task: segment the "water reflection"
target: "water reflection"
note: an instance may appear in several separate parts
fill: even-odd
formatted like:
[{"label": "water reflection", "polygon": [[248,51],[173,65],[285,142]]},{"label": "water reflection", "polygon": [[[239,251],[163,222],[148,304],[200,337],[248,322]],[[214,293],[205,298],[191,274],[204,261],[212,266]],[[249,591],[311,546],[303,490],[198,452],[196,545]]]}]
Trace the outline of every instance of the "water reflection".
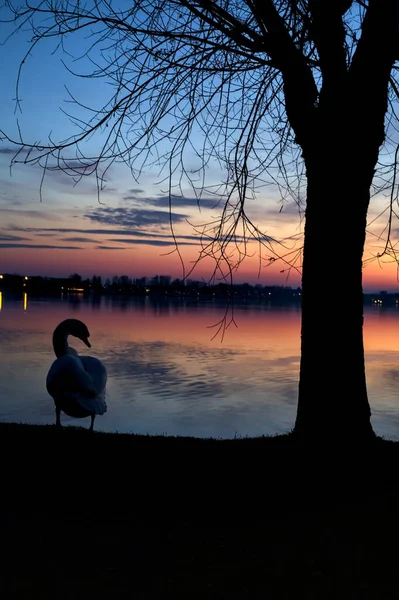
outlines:
[{"label": "water reflection", "polygon": [[[49,304],[61,302],[73,311],[78,311],[84,305],[86,313],[89,308],[94,312],[99,310],[125,313],[133,310],[136,313],[147,313],[163,317],[181,314],[186,312],[201,311],[208,309],[222,314],[226,311],[226,304],[222,299],[173,298],[169,299],[155,296],[140,296],[136,297],[112,295],[85,295],[81,293],[61,293],[59,297],[52,297],[48,296],[41,298],[35,296],[31,298],[37,303],[45,303]],[[232,311],[259,313],[268,313],[275,310],[280,312],[300,314],[300,307],[296,305],[291,305],[276,307],[266,303],[260,304],[255,304],[250,301],[236,301],[234,305],[230,305],[227,310]],[[5,297],[4,301],[13,305],[21,298],[24,312],[28,310],[28,293],[24,291],[22,295],[5,292]]]},{"label": "water reflection", "polygon": [[[210,328],[221,319],[226,308],[219,302],[211,302],[205,306],[195,302],[156,300],[149,298],[89,297],[68,295],[60,299],[24,297],[12,297],[3,293],[0,297],[0,342],[3,352],[0,397],[0,420],[54,423],[53,403],[45,389],[46,372],[54,358],[51,341],[53,329],[63,319],[75,316],[86,322],[91,332],[92,354],[105,363],[109,374],[108,397],[109,410],[98,425],[106,431],[131,431],[141,433],[227,437],[268,434],[289,431],[295,422],[300,352],[300,311],[293,307],[277,308],[246,304],[235,308],[235,318],[239,328],[230,328],[223,342],[219,338],[212,341],[214,330]],[[373,414],[373,426],[379,434],[399,440],[399,408],[397,389],[399,356],[396,333],[399,315],[394,309],[381,315],[378,310],[369,309],[365,317],[365,341],[368,387]],[[77,341],[74,345],[83,355],[87,349]],[[74,420],[64,419],[66,423],[81,425]]]}]

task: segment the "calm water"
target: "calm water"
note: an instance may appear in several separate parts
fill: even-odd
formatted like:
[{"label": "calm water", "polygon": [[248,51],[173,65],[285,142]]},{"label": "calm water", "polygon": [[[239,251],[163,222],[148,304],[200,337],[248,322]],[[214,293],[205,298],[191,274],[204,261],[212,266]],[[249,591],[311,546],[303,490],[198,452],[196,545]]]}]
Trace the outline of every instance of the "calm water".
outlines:
[{"label": "calm water", "polygon": [[[105,363],[108,373],[108,413],[96,419],[96,428],[106,431],[209,437],[251,436],[287,432],[293,427],[296,413],[300,339],[300,311],[295,308],[276,308],[250,305],[235,308],[234,316],[238,327],[229,326],[222,343],[220,336],[212,340],[217,324],[225,314],[224,307],[187,303],[157,302],[147,299],[98,298],[93,300],[78,296],[61,299],[18,299],[2,294],[0,316],[1,372],[0,401],[0,420],[43,424],[54,423],[54,405],[45,388],[46,374],[53,360],[52,333],[55,326],[65,318],[74,317],[83,320],[90,329],[92,348],[88,349],[78,340],[71,338],[71,345],[81,353],[93,355]],[[375,432],[388,438],[399,440],[399,309],[366,308],[365,321],[365,341],[368,387]],[[63,415],[63,424],[89,426],[89,420],[75,420]]]}]

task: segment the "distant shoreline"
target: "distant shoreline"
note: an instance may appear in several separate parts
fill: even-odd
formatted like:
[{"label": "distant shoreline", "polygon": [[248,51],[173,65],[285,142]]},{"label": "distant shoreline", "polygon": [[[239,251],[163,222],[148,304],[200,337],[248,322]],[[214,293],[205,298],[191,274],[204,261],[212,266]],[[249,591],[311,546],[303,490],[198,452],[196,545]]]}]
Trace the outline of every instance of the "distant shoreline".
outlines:
[{"label": "distant shoreline", "polygon": [[[94,299],[105,297],[127,299],[147,299],[157,301],[166,301],[181,302],[188,301],[198,303],[211,303],[215,302],[233,305],[237,303],[283,306],[290,305],[300,308],[302,299],[300,288],[296,289],[275,286],[245,287],[239,285],[230,287],[226,286],[186,286],[182,289],[177,289],[173,286],[137,287],[118,288],[112,287],[94,290],[88,286],[79,288],[56,285],[52,281],[32,279],[21,285],[12,284],[0,280],[0,293],[8,294],[16,299],[25,294],[32,298],[56,298],[77,297],[81,296]],[[363,305],[368,306],[373,305],[399,307],[399,292],[392,293],[384,291],[376,293],[363,293]],[[340,302],[345,301],[345,294],[331,293],[320,290],[320,302]]]}]

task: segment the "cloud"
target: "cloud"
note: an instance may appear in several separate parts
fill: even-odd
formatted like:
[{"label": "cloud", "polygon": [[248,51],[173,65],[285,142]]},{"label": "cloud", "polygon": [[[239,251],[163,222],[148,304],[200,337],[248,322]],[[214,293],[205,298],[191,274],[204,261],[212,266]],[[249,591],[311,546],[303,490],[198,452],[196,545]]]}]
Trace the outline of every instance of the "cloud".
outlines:
[{"label": "cloud", "polygon": [[[69,228],[49,228],[19,227],[13,227],[12,231],[19,231],[27,233],[34,233],[38,235],[45,236],[51,235],[57,233],[83,233],[87,235],[105,235],[128,236],[133,236],[153,238],[172,238],[171,234],[166,234],[149,232],[138,229],[91,229]],[[182,236],[179,236],[179,239],[192,240],[194,241],[199,239],[199,236],[189,235]]]},{"label": "cloud", "polygon": [[295,202],[288,202],[283,205],[275,203],[272,207],[268,204],[259,201],[255,203],[248,202],[246,206],[247,215],[250,215],[251,219],[264,224],[263,226],[269,226],[273,225],[280,227],[283,225],[291,225],[298,227],[302,221],[304,224],[305,212],[304,207],[299,208]]},{"label": "cloud", "polygon": [[76,246],[70,246],[48,245],[26,244],[20,243],[0,243],[0,248],[20,248],[43,249],[48,249],[67,250],[65,249],[72,250],[79,250],[83,248]]},{"label": "cloud", "polygon": [[99,241],[91,239],[89,239],[85,237],[65,237],[67,238],[63,238],[62,241],[75,242],[86,242],[99,243]]},{"label": "cloud", "polygon": [[80,173],[90,172],[94,172],[98,161],[92,161],[68,160],[65,164],[65,170],[61,169],[61,168],[51,172],[56,172],[74,171]]},{"label": "cloud", "polygon": [[54,233],[44,232],[37,233],[35,232],[38,237],[54,237]]},{"label": "cloud", "polygon": [[[221,201],[218,205],[218,200],[207,198],[199,199],[195,197],[172,197],[171,201],[172,211],[173,213],[173,208],[183,208],[181,207],[200,209],[213,209],[219,206],[224,206]],[[164,208],[169,210],[170,206],[169,200],[169,196],[155,197],[138,197],[134,195],[131,195],[123,197],[124,200],[135,200],[141,205],[151,205],[160,208]],[[139,191],[134,190],[129,190],[129,192],[136,193]]]},{"label": "cloud", "polygon": [[33,218],[38,218],[43,219],[50,220],[55,217],[53,213],[40,210],[22,210],[14,209],[0,208],[0,213],[10,215],[16,218],[26,217]]},{"label": "cloud", "polygon": [[28,239],[25,237],[17,236],[9,234],[6,234],[0,233],[0,241],[6,242],[15,242],[22,241]]},{"label": "cloud", "polygon": [[[147,239],[123,239],[123,243],[142,245],[161,246],[168,246],[175,245],[173,238],[169,240]],[[186,245],[196,245],[196,242],[189,242],[181,241],[178,237],[177,242],[179,246]],[[109,242],[117,242],[121,240],[115,239],[110,239]],[[198,244],[198,239],[197,242]]]},{"label": "cloud", "polygon": [[[172,244],[174,243],[173,236],[170,234],[151,232],[140,229],[91,229],[69,228],[49,228],[19,227],[13,227],[11,231],[19,231],[27,233],[33,233],[44,236],[60,233],[82,233],[87,236],[94,235],[101,235],[122,236],[124,241],[127,236],[134,236],[148,239],[148,245],[153,238],[163,240]],[[200,235],[179,235],[175,237],[180,244],[186,240],[195,244],[199,243],[201,239]],[[274,242],[275,238],[265,235],[259,235],[255,241]],[[237,235],[237,242],[243,241],[244,237]],[[82,238],[78,241],[95,241],[87,238]],[[211,241],[209,237],[204,237],[204,242],[207,243]],[[120,241],[114,239],[110,241]],[[145,243],[144,241],[137,243]]]},{"label": "cloud", "polygon": [[[5,197],[0,197],[0,202],[9,206],[11,205],[14,206],[24,206],[24,203],[20,200],[13,199],[9,196],[3,196]],[[8,183],[3,180],[1,183],[2,187]]]},{"label": "cloud", "polygon": [[139,194],[144,193],[144,190],[143,190],[139,188],[132,188],[128,190],[128,193],[133,194]]},{"label": "cloud", "polygon": [[[200,199],[193,197],[189,198],[185,197],[172,197],[171,202],[171,207],[184,207],[200,209],[213,209],[219,206],[223,206],[223,202],[219,202],[215,199],[204,198]],[[168,210],[170,206],[169,201],[169,196],[163,196],[163,197],[147,199],[151,204],[158,207],[168,208]]]},{"label": "cloud", "polygon": [[[305,216],[305,205],[298,206],[298,204],[294,202],[289,202],[282,205],[278,208],[272,209],[268,208],[267,213],[268,218],[269,214],[279,218],[289,218],[287,217],[298,219]],[[259,207],[262,208],[262,206]]]},{"label": "cloud", "polygon": [[[123,235],[121,236],[130,235],[135,236],[146,239],[141,242],[144,243],[151,243],[152,238],[168,240],[173,243],[175,243],[172,234],[167,234],[147,232],[140,230],[128,230],[122,231],[103,230],[103,233],[110,235]],[[179,240],[187,240],[196,243],[200,240],[200,236],[188,235],[180,235],[176,237]],[[123,241],[127,241],[124,238]]]},{"label": "cloud", "polygon": [[117,247],[101,245],[99,245],[95,247],[97,248],[95,249],[102,250],[126,250],[126,248],[122,247]]},{"label": "cloud", "polygon": [[13,156],[17,154],[18,153],[27,153],[27,151],[26,149],[18,148],[19,147],[14,148],[7,146],[0,146],[0,155],[2,154],[7,155],[11,155]]},{"label": "cloud", "polygon": [[69,193],[75,193],[75,186],[79,184],[79,195],[83,196],[89,194],[93,195],[97,194],[97,190],[94,179],[95,176],[88,171],[85,173],[84,169],[82,166],[79,171],[78,167],[75,171],[66,172],[60,169],[47,171],[45,175],[46,179],[51,179],[53,187],[56,186],[64,186],[69,189]]},{"label": "cloud", "polygon": [[[101,179],[101,172],[96,172],[96,163],[87,159],[86,161],[82,160],[72,159],[64,163],[62,168],[54,164],[50,164],[45,174],[46,179],[51,180],[53,186],[58,185],[66,186],[70,191],[70,193],[74,193],[71,189],[78,185],[79,195],[86,195],[97,196],[98,190],[96,180],[97,175]],[[105,196],[108,194],[117,194],[120,198],[120,193],[118,189],[114,187],[110,187],[109,183],[112,179],[110,169],[108,169],[105,178],[101,184],[101,195]]]},{"label": "cloud", "polygon": [[[169,225],[170,221],[170,216],[168,212],[147,209],[118,207],[118,208],[107,207],[94,210],[85,214],[84,217],[92,221],[108,225],[113,225],[125,227],[145,227],[165,225]],[[183,221],[188,218],[188,215],[177,213],[173,213],[172,218],[175,223]]]}]

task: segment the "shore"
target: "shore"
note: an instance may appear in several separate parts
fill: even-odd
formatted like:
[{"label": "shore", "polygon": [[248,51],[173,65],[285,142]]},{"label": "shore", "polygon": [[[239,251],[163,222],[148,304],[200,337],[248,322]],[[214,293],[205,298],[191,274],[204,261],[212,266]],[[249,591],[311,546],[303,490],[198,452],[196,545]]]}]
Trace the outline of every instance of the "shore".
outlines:
[{"label": "shore", "polygon": [[256,598],[399,598],[398,542],[399,538],[399,443],[379,440],[367,450],[353,449],[351,456],[343,455],[338,446],[325,455],[297,447],[291,435],[233,440],[215,440],[94,433],[78,428],[66,428],[58,432],[54,426],[36,426],[0,423],[0,447],[2,459],[2,501],[3,582],[6,598],[82,598],[127,595],[140,598]]}]

